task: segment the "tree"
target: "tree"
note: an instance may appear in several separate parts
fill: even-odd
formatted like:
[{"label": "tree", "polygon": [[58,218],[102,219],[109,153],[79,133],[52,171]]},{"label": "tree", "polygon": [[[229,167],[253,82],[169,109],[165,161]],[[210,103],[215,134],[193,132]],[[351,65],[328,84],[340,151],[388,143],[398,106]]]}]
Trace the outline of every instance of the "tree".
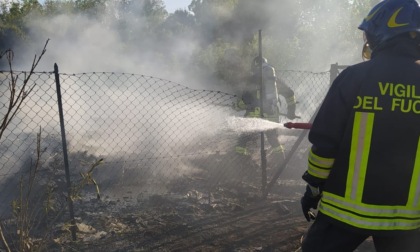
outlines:
[{"label": "tree", "polygon": [[107,0],[75,0],[75,9],[80,13],[87,15],[91,17],[99,17],[103,14],[105,9],[106,9],[106,4]]},{"label": "tree", "polygon": [[[5,51],[12,48],[15,44],[24,39],[26,35],[24,29],[24,14],[22,10],[22,5],[18,2],[13,2],[11,3],[7,2],[3,2],[0,6],[1,10],[0,19],[0,51]],[[1,60],[0,67],[6,66],[6,62],[2,61]]]},{"label": "tree", "polygon": [[162,23],[168,15],[168,13],[165,8],[165,6],[163,0],[143,0],[143,4],[142,13],[147,19],[149,26],[149,27],[154,28],[155,26],[153,25],[157,25]]},{"label": "tree", "polygon": [[[361,60],[362,34],[357,28],[369,10],[373,5],[373,1],[334,1],[332,0],[318,1],[305,0],[301,2],[301,12],[299,18],[299,24],[296,36],[300,40],[298,41],[300,56],[296,57],[304,64],[304,68],[308,68],[315,65],[318,65],[324,69],[316,69],[319,71],[325,69],[330,64],[338,61],[342,64],[352,64]],[[301,61],[302,57],[305,57],[306,61]]]}]

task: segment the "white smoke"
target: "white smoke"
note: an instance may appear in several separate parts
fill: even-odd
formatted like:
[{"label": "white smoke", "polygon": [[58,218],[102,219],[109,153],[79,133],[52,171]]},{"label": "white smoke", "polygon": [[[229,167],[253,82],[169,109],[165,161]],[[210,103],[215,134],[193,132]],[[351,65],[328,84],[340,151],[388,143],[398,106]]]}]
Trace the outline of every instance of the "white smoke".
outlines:
[{"label": "white smoke", "polygon": [[[204,81],[192,79],[196,74],[193,63],[199,51],[207,50],[205,41],[214,42],[216,36],[234,43],[257,35],[259,29],[263,29],[263,53],[267,55],[273,65],[280,69],[290,69],[312,71],[326,71],[332,63],[351,64],[360,61],[360,53],[362,42],[362,35],[357,29],[351,10],[343,10],[341,4],[330,1],[326,3],[307,1],[286,2],[282,1],[249,1],[234,13],[229,9],[225,10],[221,9],[214,10],[198,27],[203,31],[197,34],[203,37],[187,36],[183,33],[161,38],[147,32],[148,22],[141,12],[143,1],[136,2],[130,11],[120,9],[119,1],[109,1],[104,15],[98,18],[92,18],[81,15],[63,15],[45,18],[31,17],[31,36],[37,40],[31,43],[33,47],[24,52],[28,55],[36,54],[49,37],[50,41],[47,49],[47,53],[37,70],[52,71],[54,63],[58,64],[60,72],[73,73],[97,71],[107,71],[145,74],[190,85]],[[360,35],[360,41],[337,41],[346,30],[346,25],[353,25],[354,33]],[[124,17],[124,29],[139,40],[131,40],[121,36],[121,26],[114,25]],[[307,22],[305,27],[309,30],[305,32],[297,30],[303,21]],[[207,64],[219,64],[216,60]],[[315,10],[314,6],[322,6]],[[255,47],[254,55],[258,53]]]}]

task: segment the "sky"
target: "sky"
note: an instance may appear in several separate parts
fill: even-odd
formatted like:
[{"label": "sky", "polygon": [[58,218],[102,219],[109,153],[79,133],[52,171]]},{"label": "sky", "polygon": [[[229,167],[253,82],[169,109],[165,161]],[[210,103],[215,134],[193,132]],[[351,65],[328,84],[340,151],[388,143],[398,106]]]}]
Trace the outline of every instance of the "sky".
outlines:
[{"label": "sky", "polygon": [[166,9],[169,13],[173,13],[175,10],[180,9],[187,9],[189,4],[191,3],[191,0],[164,0],[163,2],[165,3]]}]

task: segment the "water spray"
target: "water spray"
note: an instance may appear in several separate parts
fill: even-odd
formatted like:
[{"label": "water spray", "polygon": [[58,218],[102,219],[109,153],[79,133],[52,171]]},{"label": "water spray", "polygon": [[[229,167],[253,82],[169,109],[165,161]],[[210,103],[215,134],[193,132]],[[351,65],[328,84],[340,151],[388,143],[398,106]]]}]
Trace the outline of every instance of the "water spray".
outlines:
[{"label": "water spray", "polygon": [[227,125],[228,129],[232,130],[238,133],[247,132],[261,132],[265,131],[279,128],[298,129],[310,129],[313,123],[304,123],[298,122],[296,123],[292,122],[288,122],[283,124],[274,122],[259,118],[252,118],[232,117],[227,118]]}]

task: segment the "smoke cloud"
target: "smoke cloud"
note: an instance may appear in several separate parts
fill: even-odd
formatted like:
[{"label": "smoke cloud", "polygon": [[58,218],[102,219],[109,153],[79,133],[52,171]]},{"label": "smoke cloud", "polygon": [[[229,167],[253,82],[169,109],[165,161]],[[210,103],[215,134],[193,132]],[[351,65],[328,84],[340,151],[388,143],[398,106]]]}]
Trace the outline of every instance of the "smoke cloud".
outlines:
[{"label": "smoke cloud", "polygon": [[[32,17],[30,31],[36,42],[31,43],[32,48],[18,49],[27,55],[36,54],[48,38],[50,39],[46,55],[37,70],[52,71],[54,63],[58,64],[61,72],[72,73],[98,71],[137,73],[158,77],[187,85],[204,85],[204,76],[211,76],[219,63],[217,59],[207,59],[209,73],[203,74],[195,65],[200,52],[212,50],[208,47],[219,39],[227,41],[234,49],[255,39],[259,29],[263,29],[263,52],[276,68],[311,71],[327,71],[331,63],[352,64],[360,61],[361,37],[360,31],[360,41],[337,41],[342,37],[346,25],[354,25],[353,30],[359,34],[351,12],[344,10],[342,4],[330,0],[323,4],[318,1],[263,1],[240,1],[236,10],[228,9],[209,9],[207,13],[197,13],[200,17],[200,22],[194,33],[180,30],[175,24],[183,17],[182,22],[194,21],[194,16],[190,13],[169,15],[161,28],[168,35],[150,34],[150,20],[140,14],[145,1],[135,1],[130,6],[130,11],[125,10],[119,1],[109,1],[103,16],[96,18],[79,15],[61,15],[46,19]],[[250,66],[249,58],[241,58],[236,64],[242,64],[246,67]],[[23,69],[28,67],[29,59],[19,64]],[[252,48],[250,54],[258,54],[257,48]],[[308,31],[301,31],[303,26]]]}]

